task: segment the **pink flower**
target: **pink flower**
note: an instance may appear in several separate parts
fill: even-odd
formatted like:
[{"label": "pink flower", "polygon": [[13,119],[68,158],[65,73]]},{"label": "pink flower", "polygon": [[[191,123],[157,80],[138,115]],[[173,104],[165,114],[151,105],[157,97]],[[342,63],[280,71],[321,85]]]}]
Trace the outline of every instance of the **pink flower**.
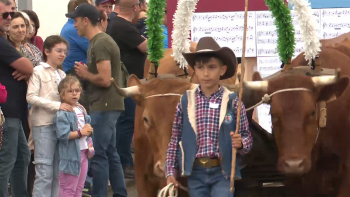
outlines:
[{"label": "pink flower", "polygon": [[5,86],[1,85],[1,82],[0,85],[0,104],[3,103],[5,103],[7,99],[7,92]]}]

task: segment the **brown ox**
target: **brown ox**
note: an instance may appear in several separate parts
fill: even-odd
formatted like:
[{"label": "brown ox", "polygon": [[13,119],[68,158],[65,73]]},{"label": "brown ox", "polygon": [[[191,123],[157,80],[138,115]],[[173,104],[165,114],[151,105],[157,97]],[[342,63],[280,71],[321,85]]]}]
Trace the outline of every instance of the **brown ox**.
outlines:
[{"label": "brown ox", "polygon": [[[137,104],[135,115],[135,131],[134,135],[135,149],[135,177],[137,185],[137,189],[139,197],[156,197],[157,191],[166,185],[164,170],[164,165],[166,154],[166,148],[170,140],[172,124],[174,117],[176,105],[179,101],[181,95],[187,90],[191,89],[192,84],[187,80],[176,78],[165,79],[157,78],[141,84],[141,82],[135,75],[131,75],[128,82],[129,86],[134,86],[131,92],[120,90],[120,94],[126,96],[133,96],[133,98]],[[154,97],[147,97],[153,95],[165,94],[168,93],[180,94],[178,95],[173,95]],[[188,196],[186,192],[180,190],[179,196]],[[186,187],[186,181],[180,179],[181,183]],[[135,92],[135,86],[136,88],[136,95]]]},{"label": "brown ox", "polygon": [[[341,68],[341,76],[315,77],[310,77],[302,75],[288,75],[288,72],[268,81],[245,82],[245,87],[244,100],[247,107],[261,99],[264,94],[271,94],[277,91],[293,88],[304,88],[311,91],[288,91],[275,94],[270,100],[273,131],[279,155],[278,166],[279,171],[289,175],[305,175],[302,180],[304,184],[309,184],[300,196],[314,196],[322,194],[329,194],[326,196],[335,196],[342,197],[349,196],[350,192],[350,184],[349,180],[350,176],[350,144],[349,146],[350,134],[347,130],[350,126],[349,115],[350,88],[348,87],[350,71],[350,57],[346,55],[338,50],[331,48],[322,48],[322,52],[318,56],[323,68]],[[327,124],[325,128],[321,128],[318,134],[318,128],[316,103],[320,101],[327,101],[335,96],[338,99],[327,104]],[[301,53],[292,63],[292,66],[296,66],[307,65]],[[325,176],[324,172],[328,170],[335,173],[335,176]],[[252,79],[261,80],[260,75],[255,73]],[[333,189],[334,193],[330,194],[328,189]],[[333,188],[328,187],[331,182]],[[337,165],[324,165],[333,163]],[[249,99],[248,97],[256,99]]]}]

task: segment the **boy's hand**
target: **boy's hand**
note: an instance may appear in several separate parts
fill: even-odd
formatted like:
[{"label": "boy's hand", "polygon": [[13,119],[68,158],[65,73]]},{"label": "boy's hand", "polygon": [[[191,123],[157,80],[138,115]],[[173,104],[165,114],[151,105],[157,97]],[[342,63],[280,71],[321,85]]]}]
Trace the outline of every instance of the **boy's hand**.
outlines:
[{"label": "boy's hand", "polygon": [[168,177],[167,178],[167,185],[171,184],[172,182],[174,185],[174,189],[177,190],[178,186],[179,185],[177,181],[173,175],[172,175]]},{"label": "boy's hand", "polygon": [[243,147],[241,135],[239,134],[235,134],[233,131],[230,133],[232,141],[232,146],[237,149],[241,149]]}]

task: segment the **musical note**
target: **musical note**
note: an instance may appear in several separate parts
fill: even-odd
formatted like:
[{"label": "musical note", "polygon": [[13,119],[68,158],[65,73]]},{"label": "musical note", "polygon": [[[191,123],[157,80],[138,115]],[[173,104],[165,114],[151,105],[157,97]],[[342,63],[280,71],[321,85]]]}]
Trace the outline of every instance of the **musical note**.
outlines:
[{"label": "musical note", "polygon": [[274,31],[257,31],[257,35],[258,37],[263,36],[268,36],[272,38],[273,37],[277,36],[277,31],[276,30]]},{"label": "musical note", "polygon": [[324,32],[323,34],[323,38],[325,39],[337,37],[342,34],[338,32],[334,33],[328,33]]},{"label": "musical note", "polygon": [[[218,42],[222,41],[221,42],[231,43],[240,42],[240,44],[243,40],[243,36],[236,35],[237,36],[213,36],[211,37],[217,41]],[[197,43],[202,36],[194,36],[192,40]],[[252,35],[248,35],[247,37],[247,41],[254,41],[254,36]]]},{"label": "musical note", "polygon": [[258,49],[258,55],[268,55],[277,54],[277,48],[273,49]]},{"label": "musical note", "polygon": [[[193,27],[193,33],[202,32],[208,33],[217,32],[225,32],[229,33],[233,31],[242,31],[244,30],[244,26],[240,26],[236,25],[235,27]],[[247,29],[247,31],[251,31],[254,30],[254,26],[248,26]]]},{"label": "musical note", "polygon": [[[239,19],[244,19],[244,12],[223,12],[219,14],[211,13],[203,15],[204,14],[197,14],[193,15],[192,20],[195,21],[207,21],[209,22],[213,20],[226,20],[233,21]],[[254,14],[252,12],[248,12],[248,18],[253,18],[254,16]]]},{"label": "musical note", "polygon": [[341,23],[331,23],[323,22],[323,29],[328,28],[340,29],[346,27],[346,28],[350,28],[350,24],[349,22]]},{"label": "musical note", "polygon": [[265,13],[267,12],[263,13],[257,13],[256,15],[257,19],[272,19],[273,18],[271,13]]},{"label": "musical note", "polygon": [[275,21],[258,21],[257,24],[257,26],[271,26],[275,25],[274,22]]},{"label": "musical note", "polygon": [[323,17],[327,16],[340,17],[344,16],[345,15],[350,15],[350,9],[323,9],[322,14]]},{"label": "musical note", "polygon": [[265,64],[280,63],[281,61],[280,60],[276,58],[270,59],[263,59],[259,58],[258,63],[261,64]]}]

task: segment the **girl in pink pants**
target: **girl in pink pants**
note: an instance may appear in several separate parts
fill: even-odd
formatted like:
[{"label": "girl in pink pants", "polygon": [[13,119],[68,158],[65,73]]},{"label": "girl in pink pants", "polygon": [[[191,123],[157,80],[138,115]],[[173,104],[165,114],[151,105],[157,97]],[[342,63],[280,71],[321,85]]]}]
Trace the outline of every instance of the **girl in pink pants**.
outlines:
[{"label": "girl in pink pants", "polygon": [[59,83],[58,90],[62,103],[65,103],[71,106],[74,110],[74,112],[68,111],[58,111],[55,116],[54,123],[56,130],[57,137],[59,141],[58,145],[60,158],[60,186],[59,197],[81,197],[88,168],[88,158],[93,156],[92,140],[89,136],[91,135],[93,130],[90,124],[91,119],[86,113],[85,109],[78,103],[82,88],[77,78],[72,76],[68,76]]}]

